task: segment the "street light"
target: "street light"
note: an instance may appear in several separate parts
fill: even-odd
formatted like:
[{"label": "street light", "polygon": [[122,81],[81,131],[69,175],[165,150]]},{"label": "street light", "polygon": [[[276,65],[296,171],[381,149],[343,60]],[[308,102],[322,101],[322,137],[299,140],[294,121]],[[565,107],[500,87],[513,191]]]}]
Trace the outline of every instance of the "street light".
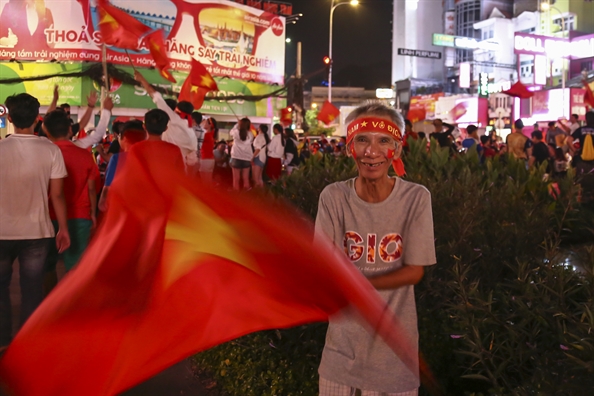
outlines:
[{"label": "street light", "polygon": [[328,56],[330,60],[328,72],[328,101],[331,102],[332,88],[332,45],[333,19],[333,15],[334,11],[338,6],[348,4],[355,6],[359,4],[358,0],[352,0],[348,2],[341,2],[334,4],[335,0],[331,0],[330,18],[329,37],[329,52]]}]

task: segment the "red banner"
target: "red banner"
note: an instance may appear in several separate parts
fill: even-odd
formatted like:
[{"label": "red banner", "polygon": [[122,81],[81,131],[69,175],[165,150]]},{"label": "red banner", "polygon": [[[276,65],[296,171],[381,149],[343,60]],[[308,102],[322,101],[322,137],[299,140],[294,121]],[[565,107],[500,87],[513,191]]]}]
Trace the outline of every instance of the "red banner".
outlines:
[{"label": "red banner", "polygon": [[[279,84],[284,83],[285,19],[272,13],[224,0],[165,0],[157,2],[143,2],[135,0],[121,0],[114,4],[118,9],[154,30],[162,29],[166,34],[164,43],[172,70],[189,71],[192,59],[196,59],[205,65],[212,76]],[[102,37],[98,26],[99,18],[96,7],[88,0],[45,0],[43,7],[38,7],[36,17],[28,14],[22,3],[9,0],[0,0],[0,38],[3,44],[0,48],[0,60],[33,60],[86,62],[101,62]],[[155,67],[155,63],[149,52],[149,43],[144,35],[139,42],[139,52],[130,52],[133,63],[140,67]],[[129,59],[123,50],[108,47],[107,61],[116,64],[129,65]],[[36,24],[32,34],[29,24]]]}]

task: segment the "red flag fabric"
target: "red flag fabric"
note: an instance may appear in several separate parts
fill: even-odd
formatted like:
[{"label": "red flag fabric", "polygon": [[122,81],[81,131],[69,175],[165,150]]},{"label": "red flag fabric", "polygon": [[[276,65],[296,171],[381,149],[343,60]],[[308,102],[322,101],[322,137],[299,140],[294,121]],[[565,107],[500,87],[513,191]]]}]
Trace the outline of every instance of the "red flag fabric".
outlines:
[{"label": "red flag fabric", "polygon": [[218,87],[215,81],[203,64],[195,59],[192,59],[192,63],[191,70],[183,85],[182,86],[178,100],[181,101],[188,101],[192,103],[195,110],[201,109],[206,93],[210,91],[217,91]]},{"label": "red flag fabric", "polygon": [[111,5],[108,0],[97,0],[97,8],[99,15],[99,28],[101,32],[103,42],[108,45],[124,49],[138,50],[139,46],[139,41],[142,37],[152,30],[127,13]]},{"label": "red flag fabric", "polygon": [[109,207],[105,219],[79,264],[64,278],[23,326],[0,360],[0,378],[13,395],[114,395],[125,390],[192,354],[248,333],[264,329],[288,327],[322,320],[350,303],[371,328],[381,335],[413,372],[417,372],[406,332],[400,327],[377,292],[340,250],[323,240],[312,241],[313,226],[268,199],[246,195],[236,196],[189,179],[180,171],[165,167],[139,144],[129,151],[126,162],[110,188]]},{"label": "red flag fabric", "polygon": [[159,70],[161,75],[166,79],[172,82],[176,82],[170,71],[170,61],[168,57],[167,57],[165,44],[163,30],[159,29],[151,33],[146,37],[148,46],[150,51],[151,55],[155,61],[157,69]]},{"label": "red flag fabric", "polygon": [[327,125],[332,123],[340,114],[340,110],[327,100],[326,100],[323,105],[319,113],[318,114],[317,119]]},{"label": "red flag fabric", "polygon": [[512,85],[509,90],[503,91],[501,92],[510,96],[517,97],[521,99],[526,99],[530,98],[534,96],[534,92],[530,91],[521,81],[518,81]]},{"label": "red flag fabric", "polygon": [[287,127],[291,125],[293,120],[292,117],[292,107],[287,107],[280,110],[280,123],[285,127]]},{"label": "red flag fabric", "polygon": [[584,104],[585,103],[590,106],[590,108],[594,109],[594,93],[591,88],[587,81],[584,79],[582,81],[585,88],[584,100]]}]

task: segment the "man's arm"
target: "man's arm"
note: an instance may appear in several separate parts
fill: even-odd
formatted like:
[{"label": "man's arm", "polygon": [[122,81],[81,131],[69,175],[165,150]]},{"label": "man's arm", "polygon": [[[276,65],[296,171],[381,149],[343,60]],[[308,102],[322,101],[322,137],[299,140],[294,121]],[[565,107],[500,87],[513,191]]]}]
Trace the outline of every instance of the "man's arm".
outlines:
[{"label": "man's arm", "polygon": [[111,115],[111,111],[114,107],[112,99],[108,95],[103,102],[103,109],[101,113],[100,119],[96,129],[94,132],[82,138],[75,141],[74,144],[82,148],[87,148],[99,143],[104,139],[107,132],[107,126],[109,122]]},{"label": "man's arm", "polygon": [[386,274],[368,278],[371,284],[378,290],[396,289],[397,288],[408,285],[415,285],[420,282],[424,274],[424,270],[423,266],[411,265],[402,265],[404,266]]},{"label": "man's arm", "polygon": [[85,126],[89,123],[92,113],[97,101],[97,93],[96,91],[92,91],[87,98],[87,108],[84,113],[79,122],[80,128],[84,130]]},{"label": "man's arm", "polygon": [[567,134],[571,133],[570,132],[570,127],[566,124],[564,119],[563,118],[559,118],[558,121],[558,123],[562,130]]},{"label": "man's arm", "polygon": [[52,101],[48,108],[47,113],[48,113],[56,109],[57,107],[57,103],[59,99],[59,89],[57,84],[54,86],[53,97]]},{"label": "man's arm", "polygon": [[446,135],[448,135],[452,133],[455,128],[455,126],[451,124],[447,123],[441,123],[447,128],[446,131],[443,133]]},{"label": "man's arm", "polygon": [[90,215],[92,222],[93,228],[95,228],[97,222],[96,217],[97,203],[96,180],[94,179],[88,179],[87,183],[88,191],[90,202]]},{"label": "man's arm", "polygon": [[156,91],[148,82],[141,73],[136,70],[134,73],[135,78],[147,92],[152,98]]},{"label": "man's arm", "polygon": [[49,187],[50,197],[56,216],[58,223],[58,231],[56,235],[56,246],[60,254],[70,246],[70,239],[67,222],[67,213],[66,202],[63,190],[64,178],[60,178],[58,179],[50,179]]},{"label": "man's arm", "polygon": [[107,201],[109,186],[104,186],[102,190],[98,205],[99,210],[103,212],[107,211],[108,206],[107,205]]}]

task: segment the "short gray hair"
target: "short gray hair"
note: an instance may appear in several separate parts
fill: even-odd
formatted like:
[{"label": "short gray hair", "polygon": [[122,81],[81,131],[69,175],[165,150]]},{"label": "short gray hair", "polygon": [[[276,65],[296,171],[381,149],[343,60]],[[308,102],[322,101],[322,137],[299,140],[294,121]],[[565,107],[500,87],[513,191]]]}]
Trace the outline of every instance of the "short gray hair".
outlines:
[{"label": "short gray hair", "polygon": [[378,116],[387,117],[391,119],[398,127],[403,134],[404,128],[404,120],[401,114],[392,107],[386,105],[379,101],[369,101],[353,110],[347,117],[345,121],[346,125],[350,124],[354,120],[364,115],[371,116]]}]

